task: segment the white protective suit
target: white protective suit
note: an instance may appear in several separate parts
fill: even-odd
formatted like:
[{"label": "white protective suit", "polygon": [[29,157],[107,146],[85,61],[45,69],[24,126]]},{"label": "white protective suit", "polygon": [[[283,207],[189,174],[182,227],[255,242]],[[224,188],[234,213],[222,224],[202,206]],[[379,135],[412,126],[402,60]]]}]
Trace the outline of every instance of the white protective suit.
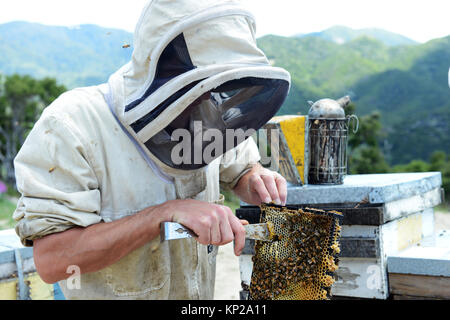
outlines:
[{"label": "white protective suit", "polygon": [[[112,75],[108,83],[94,87],[75,89],[64,94],[45,110],[28,137],[15,160],[17,186],[22,195],[13,217],[18,221],[16,231],[25,245],[31,246],[36,239],[75,227],[85,227],[102,222],[111,222],[134,214],[144,209],[170,200],[191,198],[221,204],[220,186],[232,189],[243,175],[259,160],[258,148],[252,139],[246,140],[224,154],[220,154],[211,162],[193,166],[178,167],[167,158],[165,134],[171,123],[201,96],[216,97],[201,104],[202,112],[211,115],[206,122],[213,126],[219,124],[226,128],[259,128],[279,110],[289,90],[290,75],[282,69],[270,67],[266,57],[256,46],[254,23],[251,14],[234,1],[204,0],[153,0],[145,7],[136,29],[132,61]],[[213,299],[217,247],[213,251],[191,239],[163,242],[158,238],[101,271],[81,276],[81,289],[71,289],[64,280],[60,284],[67,299]],[[240,119],[240,115],[259,107],[257,117]],[[222,110],[217,98],[219,94],[225,99]],[[245,105],[248,97],[260,104]],[[194,111],[188,118],[199,116]],[[241,123],[253,123],[247,127]],[[215,90],[224,85],[223,90]]]}]

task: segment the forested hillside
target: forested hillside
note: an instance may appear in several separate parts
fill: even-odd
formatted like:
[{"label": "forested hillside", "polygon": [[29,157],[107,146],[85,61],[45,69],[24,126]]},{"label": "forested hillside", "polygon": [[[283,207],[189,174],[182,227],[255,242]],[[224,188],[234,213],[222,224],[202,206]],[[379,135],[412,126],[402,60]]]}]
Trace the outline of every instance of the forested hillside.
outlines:
[{"label": "forested hillside", "polygon": [[17,73],[30,75],[37,78],[52,77],[69,87],[92,85],[105,82],[110,74],[130,60],[132,48],[122,48],[122,46],[132,42],[133,35],[122,30],[104,28],[93,25],[84,25],[72,28],[49,26],[34,23],[22,22],[14,22],[0,25],[0,73],[7,74]]}]

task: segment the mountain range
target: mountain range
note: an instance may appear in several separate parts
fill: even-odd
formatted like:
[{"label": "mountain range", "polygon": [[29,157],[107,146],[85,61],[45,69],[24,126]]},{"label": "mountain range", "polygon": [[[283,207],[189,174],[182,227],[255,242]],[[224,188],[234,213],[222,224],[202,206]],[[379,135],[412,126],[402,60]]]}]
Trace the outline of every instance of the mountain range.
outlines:
[{"label": "mountain range", "polygon": [[[375,111],[380,112],[386,139],[383,144],[385,153],[391,164],[404,163],[414,159],[427,159],[434,150],[442,150],[450,154],[450,90],[448,86],[448,72],[450,65],[450,36],[432,40],[426,43],[417,43],[403,36],[379,29],[354,30],[346,27],[337,26],[320,32],[286,37],[268,35],[258,39],[258,44],[267,55],[273,65],[282,67],[290,71],[292,78],[291,93],[279,113],[284,114],[307,114],[309,107],[307,101],[325,98],[337,98],[349,94],[356,106],[356,114],[361,117]],[[93,25],[83,25],[73,28],[49,26],[25,22],[12,22],[0,25],[0,74],[28,74],[38,78],[49,76],[55,78],[69,88],[93,85],[105,82],[111,74],[130,60],[133,48],[132,42],[133,34],[122,30],[104,28]]]},{"label": "mountain range", "polygon": [[370,37],[379,41],[383,43],[388,46],[409,45],[413,45],[418,43],[413,40],[402,35],[387,31],[382,29],[376,28],[353,29],[345,26],[335,26],[319,32],[315,32],[306,34],[297,34],[293,37],[303,38],[304,37],[317,37],[334,42],[338,44],[343,44],[353,40],[362,36]]},{"label": "mountain range", "polygon": [[22,74],[28,74],[38,78],[47,77],[55,78],[69,88],[92,85],[104,82],[108,79],[108,76],[130,60],[132,48],[123,48],[124,45],[132,44],[133,34],[122,30],[104,28],[94,25],[84,25],[73,27],[48,26],[40,24],[17,21],[4,24],[0,24],[0,73],[7,74],[17,73]]}]

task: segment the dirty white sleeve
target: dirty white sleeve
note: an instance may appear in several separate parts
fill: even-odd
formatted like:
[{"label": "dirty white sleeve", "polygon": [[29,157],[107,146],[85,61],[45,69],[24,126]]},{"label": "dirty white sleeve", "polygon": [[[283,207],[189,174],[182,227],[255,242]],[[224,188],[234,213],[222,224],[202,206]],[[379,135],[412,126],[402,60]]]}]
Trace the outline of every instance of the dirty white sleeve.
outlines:
[{"label": "dirty white sleeve", "polygon": [[17,187],[21,195],[16,210],[12,216],[17,222],[15,230],[24,245],[31,246],[34,240],[50,234],[64,231],[76,226],[84,227],[101,222],[99,214],[101,207],[101,197],[98,180],[90,164],[91,157],[82,140],[81,135],[76,129],[69,127],[64,121],[53,116],[43,116],[36,124],[23,145],[15,160],[15,168]]},{"label": "dirty white sleeve", "polygon": [[241,177],[245,175],[256,164],[260,161],[260,156],[258,148],[254,140],[250,136],[250,138],[225,154],[223,155],[220,167],[220,186],[226,190],[231,190],[235,188]]}]

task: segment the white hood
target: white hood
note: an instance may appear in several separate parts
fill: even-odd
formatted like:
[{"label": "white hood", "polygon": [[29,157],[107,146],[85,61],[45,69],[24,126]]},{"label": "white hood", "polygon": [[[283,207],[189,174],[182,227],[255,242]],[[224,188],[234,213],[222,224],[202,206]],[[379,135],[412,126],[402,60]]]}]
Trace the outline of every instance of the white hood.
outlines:
[{"label": "white hood", "polygon": [[[271,67],[265,55],[256,45],[254,17],[238,1],[210,0],[153,0],[148,3],[144,9],[135,31],[132,61],[113,74],[109,80],[110,92],[109,103],[114,114],[127,132],[148,157],[166,172],[174,172],[174,168],[168,166],[158,159],[145,143],[163,130],[199,97],[230,81],[242,79],[263,79],[281,81],[285,84],[275,110],[269,110],[262,121],[267,122],[279,109],[284,100],[290,85],[290,74],[283,69]],[[178,57],[174,64],[166,57],[171,50]],[[264,115],[264,105],[258,106]]]}]

